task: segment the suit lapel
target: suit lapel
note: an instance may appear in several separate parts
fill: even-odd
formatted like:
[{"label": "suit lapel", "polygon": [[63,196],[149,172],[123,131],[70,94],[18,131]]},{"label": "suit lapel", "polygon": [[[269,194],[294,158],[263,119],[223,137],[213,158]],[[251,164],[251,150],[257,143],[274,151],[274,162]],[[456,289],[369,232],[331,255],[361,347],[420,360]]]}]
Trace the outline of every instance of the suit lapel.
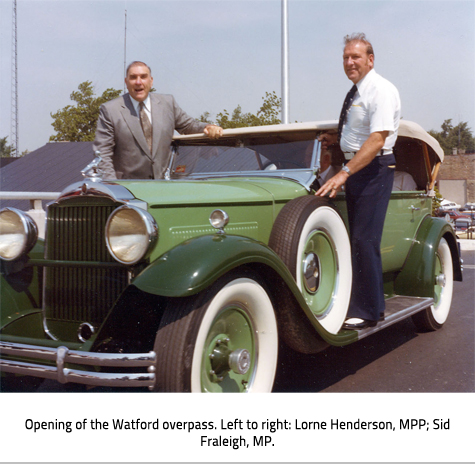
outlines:
[{"label": "suit lapel", "polygon": [[[128,93],[123,96],[123,104],[121,110],[122,115],[129,128],[135,139],[145,154],[150,158],[151,158],[150,150],[146,141],[140,122],[140,120],[135,111],[134,107]],[[155,150],[155,143],[153,143],[153,147]]]},{"label": "suit lapel", "polygon": [[159,123],[163,122],[163,118],[162,113],[163,111],[159,96],[158,94],[152,93],[150,94],[151,102],[152,126],[153,130],[152,149],[152,155],[155,155],[158,149],[160,137],[160,133],[161,129]]}]

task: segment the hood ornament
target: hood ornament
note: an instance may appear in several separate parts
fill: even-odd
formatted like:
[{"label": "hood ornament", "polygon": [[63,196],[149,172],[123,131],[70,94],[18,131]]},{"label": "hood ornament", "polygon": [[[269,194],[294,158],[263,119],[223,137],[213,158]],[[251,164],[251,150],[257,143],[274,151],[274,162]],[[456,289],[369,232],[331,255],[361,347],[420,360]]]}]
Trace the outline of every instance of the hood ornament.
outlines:
[{"label": "hood ornament", "polygon": [[93,182],[102,182],[103,171],[98,167],[102,161],[99,151],[94,151],[95,157],[84,169],[82,169],[81,173],[83,177],[89,179]]}]

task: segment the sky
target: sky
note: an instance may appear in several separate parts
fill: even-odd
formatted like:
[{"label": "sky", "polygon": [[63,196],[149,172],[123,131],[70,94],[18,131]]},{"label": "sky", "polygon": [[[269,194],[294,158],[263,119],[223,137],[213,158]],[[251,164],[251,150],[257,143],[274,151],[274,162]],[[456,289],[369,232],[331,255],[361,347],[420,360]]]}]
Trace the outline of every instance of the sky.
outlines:
[{"label": "sky", "polygon": [[[207,110],[213,118],[224,110],[231,112],[240,104],[243,112],[257,113],[266,92],[274,91],[281,97],[281,0],[104,0],[17,0],[18,112],[20,152],[34,150],[44,145],[54,133],[51,114],[73,103],[69,96],[83,81],[91,81],[98,96],[109,87],[123,90],[124,62],[144,61],[151,67],[157,92],[172,94],[187,113],[197,118]],[[353,1],[288,0],[290,84],[289,97],[289,122],[337,119],[345,96],[351,85],[343,71],[342,62],[343,37],[354,32],[364,32],[375,48],[375,70],[395,84],[401,95],[403,118],[417,122],[427,130],[439,130],[444,120],[451,119],[454,124],[464,121],[475,133],[475,2],[459,0],[432,1],[393,0]],[[12,0],[0,0],[0,137],[11,143],[12,63]],[[125,36],[125,12],[127,12],[127,32]]]}]

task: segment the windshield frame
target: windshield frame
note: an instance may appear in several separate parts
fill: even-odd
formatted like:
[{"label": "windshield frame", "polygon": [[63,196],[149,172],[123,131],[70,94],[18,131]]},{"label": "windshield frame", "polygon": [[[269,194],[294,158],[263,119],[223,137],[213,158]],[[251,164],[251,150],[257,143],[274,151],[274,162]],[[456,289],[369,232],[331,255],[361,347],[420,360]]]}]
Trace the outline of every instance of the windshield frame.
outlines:
[{"label": "windshield frame", "polygon": [[[268,170],[262,169],[258,170],[254,170],[211,172],[192,172],[182,175],[172,171],[180,148],[185,147],[214,146],[236,148],[248,148],[255,151],[256,142],[257,140],[255,136],[233,136],[232,138],[226,137],[215,140],[201,138],[181,140],[173,140],[171,148],[171,153],[165,177],[168,180],[197,180],[235,177],[244,178],[266,178],[270,177],[291,180],[300,184],[310,191],[311,185],[315,181],[320,165],[321,145],[317,137],[320,132],[313,131],[310,135],[307,132],[304,139],[300,132],[300,137],[288,135],[284,138],[278,134],[264,136],[260,135],[258,141],[267,145],[275,144],[276,145],[294,142],[298,142],[313,141],[312,155],[310,164],[308,168],[300,168],[272,169]],[[256,155],[259,163],[259,155],[256,151]]]}]

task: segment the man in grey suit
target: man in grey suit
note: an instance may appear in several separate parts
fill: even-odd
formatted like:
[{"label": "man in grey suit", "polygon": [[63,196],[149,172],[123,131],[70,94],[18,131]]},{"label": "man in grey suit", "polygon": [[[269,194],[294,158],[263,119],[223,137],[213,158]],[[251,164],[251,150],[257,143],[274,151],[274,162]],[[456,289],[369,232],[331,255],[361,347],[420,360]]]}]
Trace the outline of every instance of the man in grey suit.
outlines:
[{"label": "man in grey suit", "polygon": [[175,130],[181,133],[187,134],[204,132],[213,139],[222,135],[222,127],[198,122],[183,111],[171,95],[150,93],[153,83],[150,67],[142,62],[133,62],[128,66],[125,81],[129,93],[101,105],[93,147],[94,151],[99,151],[102,159],[99,167],[103,172],[103,179],[163,179],[168,164],[171,141]]}]

